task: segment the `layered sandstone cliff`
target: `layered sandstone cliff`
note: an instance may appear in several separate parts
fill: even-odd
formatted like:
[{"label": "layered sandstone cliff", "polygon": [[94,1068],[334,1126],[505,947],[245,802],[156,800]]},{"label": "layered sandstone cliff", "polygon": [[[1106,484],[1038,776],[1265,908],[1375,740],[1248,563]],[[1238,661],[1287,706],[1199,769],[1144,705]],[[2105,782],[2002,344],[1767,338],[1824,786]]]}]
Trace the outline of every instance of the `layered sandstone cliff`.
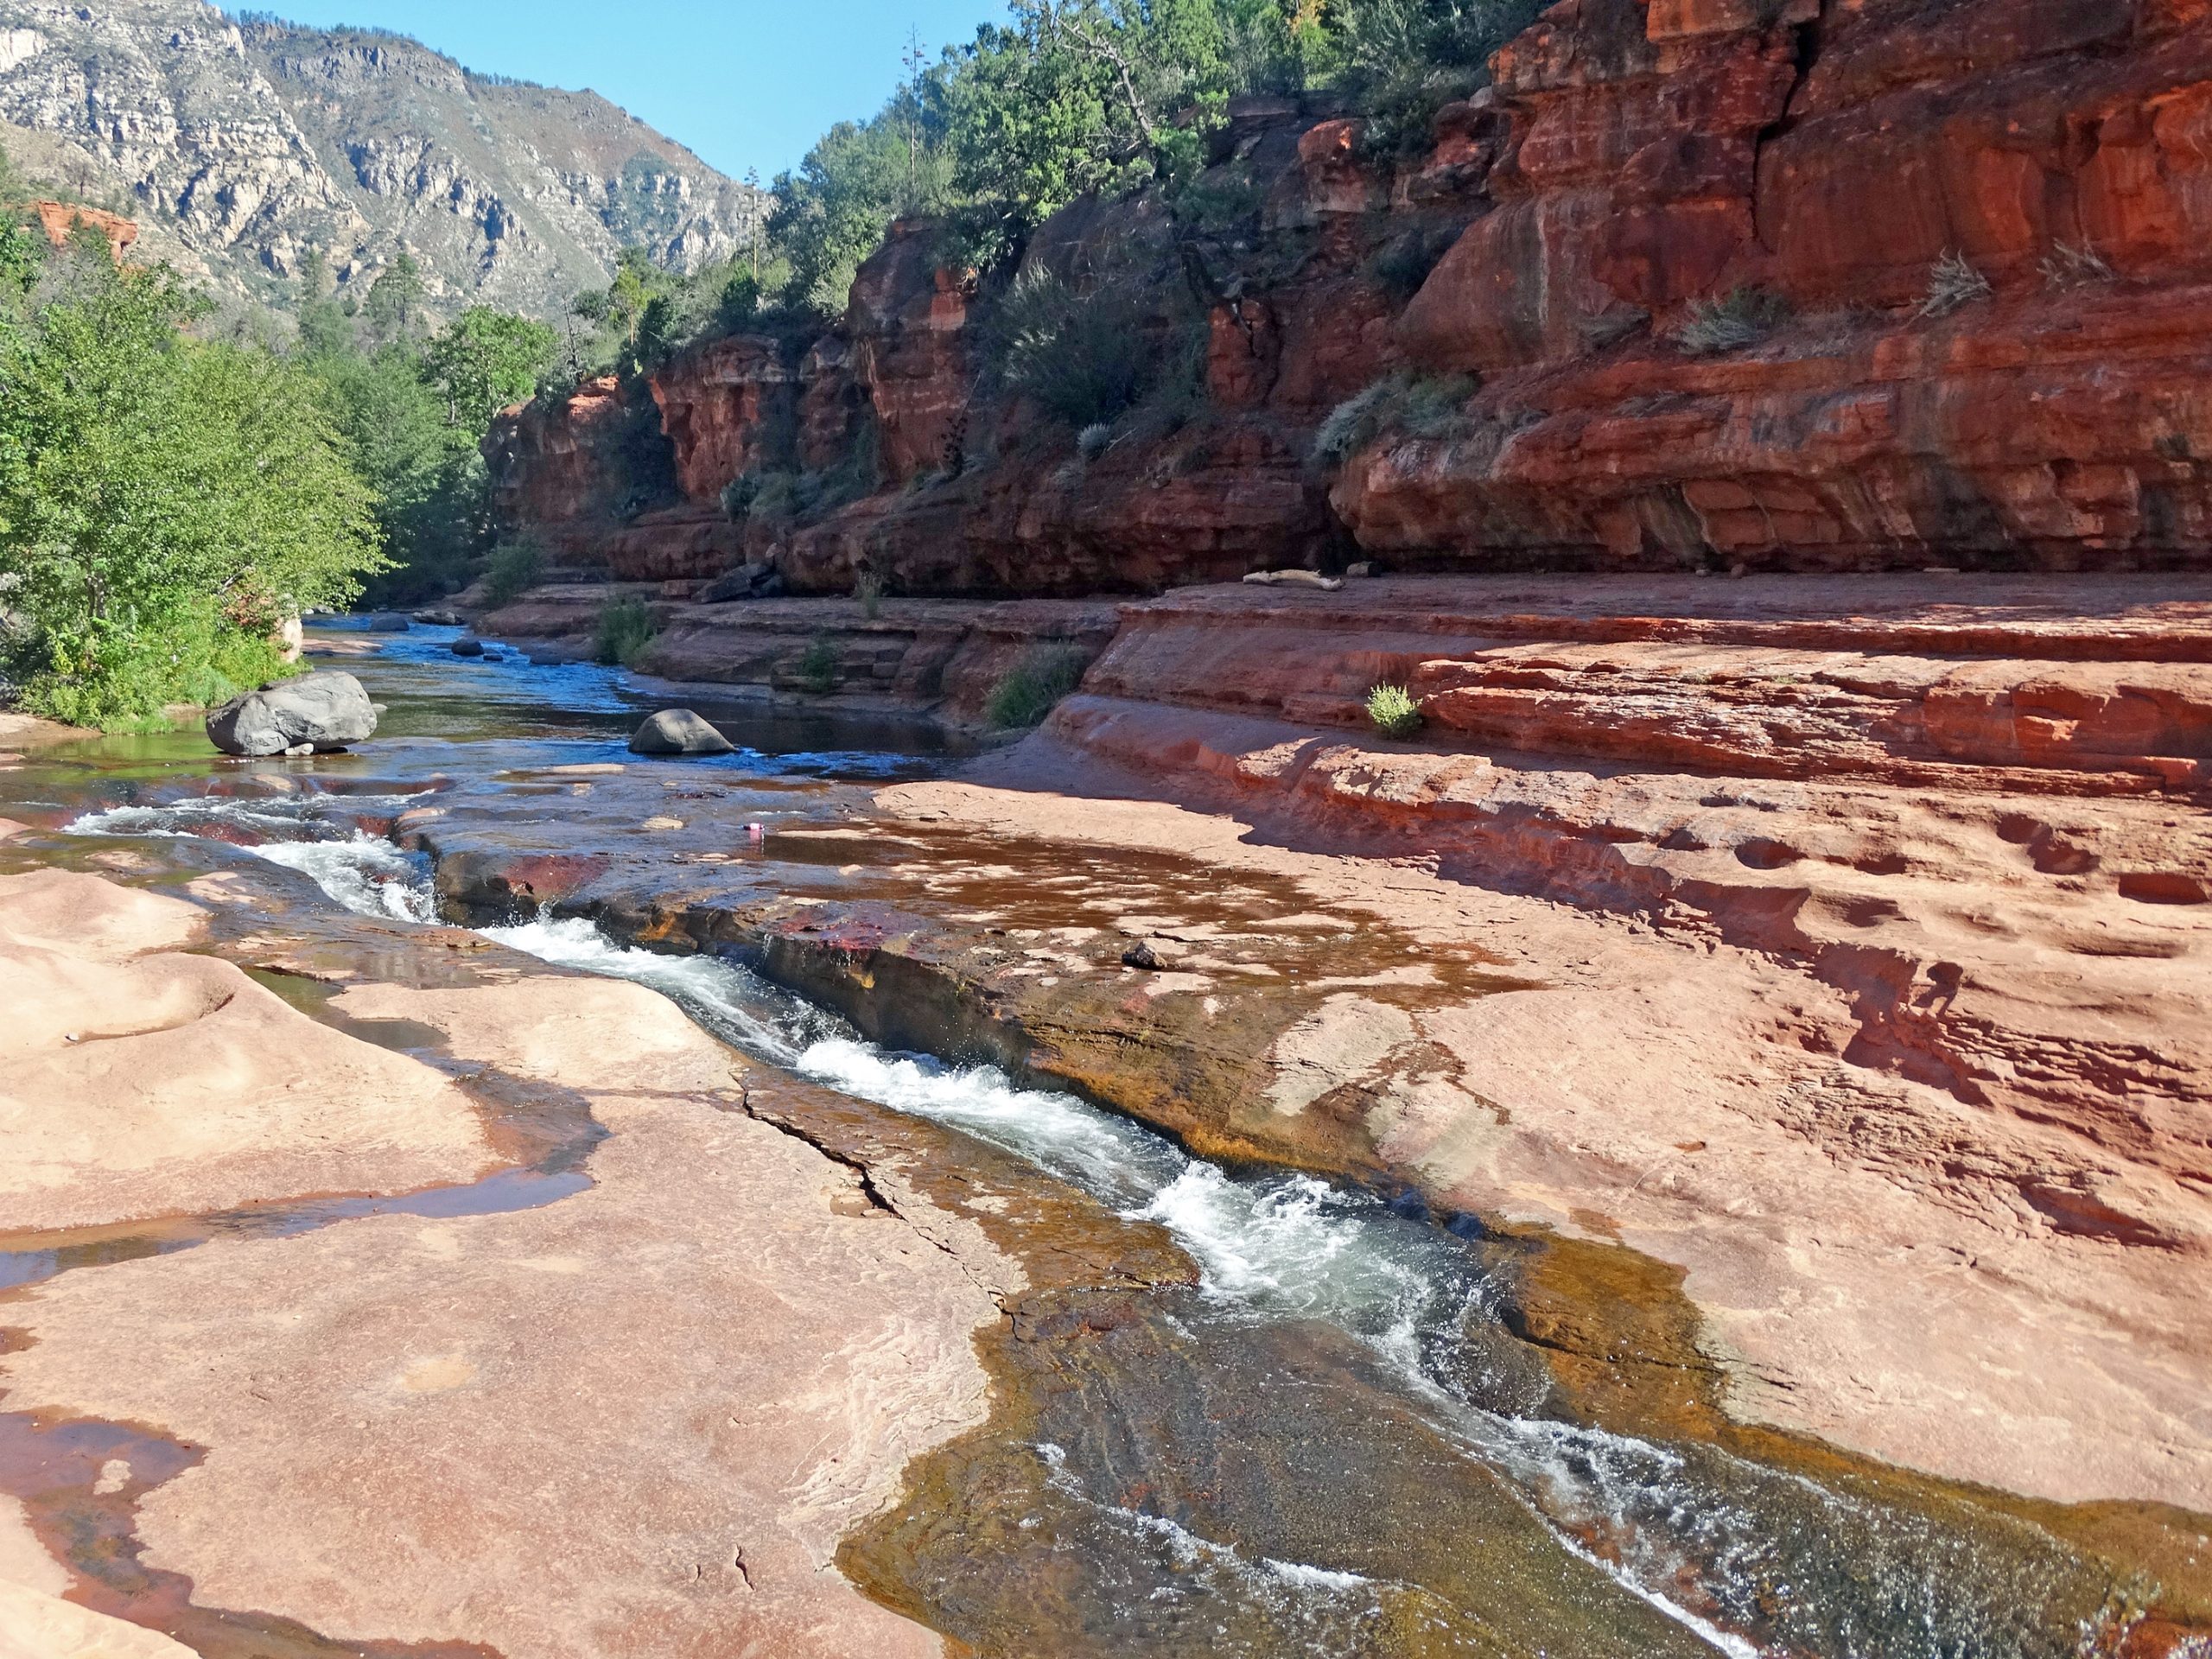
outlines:
[{"label": "layered sandstone cliff", "polygon": [[[775,563],[799,590],[846,591],[862,569],[909,592],[1141,591],[1272,565],[1379,557],[1398,568],[1916,568],[1934,563],[2093,569],[2202,563],[2212,541],[2212,31],[2199,0],[1565,0],[1497,56],[1494,86],[1440,113],[1416,152],[1381,153],[1359,121],[1255,100],[1234,107],[1198,209],[1154,197],[1078,204],[1041,227],[1021,263],[1076,280],[1108,268],[1140,272],[1160,339],[1202,297],[1205,373],[1185,396],[1127,414],[1090,448],[993,382],[991,320],[1003,287],[938,266],[927,226],[900,226],[859,274],[847,317],[811,348],[761,337],[713,342],[652,377],[690,529],[632,538],[623,574],[702,577],[738,555],[696,527],[737,476],[840,477],[738,527],[745,557]],[[1332,409],[1375,387],[1350,451],[1316,459],[1316,434]],[[506,499],[524,520],[562,486],[524,467],[509,473]]]}]

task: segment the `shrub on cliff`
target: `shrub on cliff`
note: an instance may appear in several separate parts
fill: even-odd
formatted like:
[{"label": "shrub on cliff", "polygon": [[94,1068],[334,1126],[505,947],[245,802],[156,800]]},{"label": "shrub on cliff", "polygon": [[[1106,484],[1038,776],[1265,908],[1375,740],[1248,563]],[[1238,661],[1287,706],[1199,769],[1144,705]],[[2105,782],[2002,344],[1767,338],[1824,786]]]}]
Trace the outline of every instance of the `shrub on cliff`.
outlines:
[{"label": "shrub on cliff", "polygon": [[1946,317],[1963,305],[1990,297],[1993,289],[1986,277],[1961,254],[1946,251],[1931,267],[1928,293],[1916,315],[1931,318]]},{"label": "shrub on cliff", "polygon": [[1784,297],[1762,289],[1739,286],[1719,299],[1693,301],[1688,308],[1684,321],[1673,337],[1676,348],[1691,355],[1713,354],[1742,349],[1756,344],[1790,318],[1790,308]]},{"label": "shrub on cliff", "polygon": [[1022,272],[998,301],[986,327],[986,350],[1002,387],[1079,431],[1117,419],[1151,396],[1194,378],[1200,366],[1203,338],[1195,318],[1187,315],[1180,289],[1150,292],[1123,274],[1081,291],[1047,270],[1033,267]]},{"label": "shrub on cliff", "polygon": [[511,603],[537,582],[543,562],[543,549],[534,538],[524,537],[502,543],[493,549],[487,560],[481,588],[486,605],[496,609]]},{"label": "shrub on cliff", "polygon": [[993,727],[1009,729],[1027,728],[1039,724],[1058,702],[1077,689],[1088,665],[1089,655],[1075,645],[1062,644],[1033,648],[995,684],[987,704],[986,715]]},{"label": "shrub on cliff", "polygon": [[1388,737],[1405,738],[1418,731],[1426,721],[1421,708],[1404,686],[1378,685],[1371,688],[1365,701],[1366,712],[1377,731]]},{"label": "shrub on cliff", "polygon": [[658,632],[650,611],[643,601],[634,596],[626,596],[603,605],[597,620],[594,652],[595,661],[610,665],[635,666]]},{"label": "shrub on cliff", "polygon": [[1476,389],[1476,381],[1466,376],[1425,377],[1401,370],[1378,379],[1332,410],[1316,431],[1314,458],[1328,467],[1340,467],[1358,452],[1389,433],[1427,440],[1457,435],[1465,427],[1462,407]]},{"label": "shrub on cliff", "polygon": [[100,250],[74,250],[12,313],[0,312],[0,599],[10,615],[9,658],[27,707],[74,722],[114,727],[152,720],[168,702],[207,702],[283,670],[270,636],[288,615],[346,602],[381,562],[367,487],[347,462],[320,381],[261,349],[199,341],[181,330],[203,309],[168,271],[117,268]]}]

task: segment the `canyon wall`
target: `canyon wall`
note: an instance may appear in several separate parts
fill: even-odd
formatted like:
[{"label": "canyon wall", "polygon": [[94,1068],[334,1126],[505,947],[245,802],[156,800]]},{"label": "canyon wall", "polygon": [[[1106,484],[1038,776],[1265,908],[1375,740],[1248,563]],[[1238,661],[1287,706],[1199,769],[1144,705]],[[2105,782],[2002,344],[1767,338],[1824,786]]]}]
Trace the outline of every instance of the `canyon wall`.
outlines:
[{"label": "canyon wall", "polygon": [[[1074,430],[995,383],[994,329],[1006,284],[944,267],[931,226],[902,223],[859,271],[846,317],[813,345],[747,336],[694,347],[651,377],[683,501],[604,549],[620,575],[702,579],[741,559],[775,566],[795,591],[847,592],[863,571],[905,593],[1141,592],[1291,563],[1331,569],[1365,556],[1399,569],[1916,569],[1934,563],[2088,570],[2202,563],[2212,527],[2212,35],[2203,0],[1564,0],[1495,57],[1491,86],[1439,112],[1421,144],[1386,152],[1361,121],[1277,99],[1237,103],[1196,189],[1077,204],[1039,227],[1020,270],[1141,289],[1149,346],[1203,357],[1202,370],[1077,442]],[[563,512],[563,473],[518,460],[502,486],[518,522]],[[717,535],[722,488],[741,475],[797,480]]]}]

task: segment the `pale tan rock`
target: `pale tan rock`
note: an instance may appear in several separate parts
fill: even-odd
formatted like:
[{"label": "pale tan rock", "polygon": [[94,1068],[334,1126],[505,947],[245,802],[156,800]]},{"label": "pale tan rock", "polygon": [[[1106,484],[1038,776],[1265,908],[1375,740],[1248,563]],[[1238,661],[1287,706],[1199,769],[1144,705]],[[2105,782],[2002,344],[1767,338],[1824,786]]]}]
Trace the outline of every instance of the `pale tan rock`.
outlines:
[{"label": "pale tan rock", "polygon": [[0,941],[96,960],[116,960],[148,951],[176,948],[196,939],[205,928],[205,913],[189,903],[83,874],[56,869],[43,869],[20,875],[0,877]]},{"label": "pale tan rock", "polygon": [[[988,763],[979,781],[899,785],[876,798],[893,816],[975,826],[1001,836],[1179,855],[1229,871],[1290,876],[1319,905],[1360,909],[1438,946],[1479,947],[1532,985],[1405,1013],[1349,995],[1278,1039],[1273,1105],[1300,1110],[1342,1083],[1360,1081],[1378,1097],[1367,1122],[1381,1155],[1448,1205],[1610,1237],[1681,1268],[1738,1411],[1904,1465],[2067,1501],[2135,1497],[2212,1510],[2212,1329],[2202,1317],[2212,1205],[2187,1177],[2212,1135],[2206,979],[2212,920],[2203,906],[2133,905],[2101,883],[2048,881],[1997,828],[2006,804],[1954,812],[1940,799],[1643,772],[1624,779],[1493,757],[1376,753],[1264,721],[1090,699],[1044,734]],[[1600,879],[1657,868],[1691,903],[1787,921],[1796,941],[1963,966],[1953,995],[1898,1042],[1962,1033],[1981,1046],[1981,1104],[1913,1079],[1889,1050],[1860,1055],[1863,1005],[1791,957],[1728,944],[1687,912],[1671,936],[1606,909]],[[1544,810],[1588,834],[1484,848],[1452,880],[1423,859],[1485,795],[1531,822]],[[2104,801],[2085,819],[2105,848],[2142,854],[2202,838],[2196,808]],[[1806,855],[1771,871],[1751,868],[1728,850],[1754,826]],[[2035,802],[2037,822],[2071,823],[2063,803]],[[1681,825],[1706,852],[1659,847]]]},{"label": "pale tan rock", "polygon": [[0,1580],[0,1659],[193,1659],[193,1650],[160,1632],[102,1614],[23,1585]]},{"label": "pale tan rock", "polygon": [[138,1511],[149,1563],[191,1575],[198,1600],[288,1616],[338,1640],[484,1642],[511,1659],[719,1659],[738,1654],[936,1659],[941,1639],[858,1595],[832,1565],[839,1539],[893,1496],[908,1459],[984,1418],[987,1389],[971,1333],[999,1312],[982,1284],[1020,1281],[970,1227],[931,1242],[899,1217],[855,1205],[851,1175],[804,1143],[746,1115],[734,1058],[652,992],[611,982],[547,976],[477,989],[432,993],[364,986],[341,999],[347,1014],[429,1022],[465,1057],[581,1090],[612,1135],[590,1154],[591,1189],[536,1209],[446,1219],[381,1215],[288,1239],[232,1240],[51,1281],[9,1312],[35,1341],[3,1361],[10,1405],[141,1421],[209,1448],[201,1464],[148,1494]]},{"label": "pale tan rock", "polygon": [[16,1497],[0,1492],[0,1582],[49,1595],[60,1595],[70,1585],[70,1574],[41,1544],[32,1530],[24,1504]]},{"label": "pale tan rock", "polygon": [[0,1231],[39,1230],[222,1209],[249,1202],[321,1192],[390,1192],[472,1179],[493,1160],[474,1107],[453,1084],[432,1067],[316,1023],[224,961],[163,950],[196,937],[204,918],[195,906],[84,875],[48,871],[0,882]]}]

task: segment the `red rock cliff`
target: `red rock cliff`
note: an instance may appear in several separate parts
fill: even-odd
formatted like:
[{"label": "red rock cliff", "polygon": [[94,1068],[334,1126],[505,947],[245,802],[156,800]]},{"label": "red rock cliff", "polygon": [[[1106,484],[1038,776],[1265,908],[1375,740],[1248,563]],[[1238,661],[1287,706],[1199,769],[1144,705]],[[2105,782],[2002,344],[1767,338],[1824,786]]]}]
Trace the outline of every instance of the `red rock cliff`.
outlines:
[{"label": "red rock cliff", "polygon": [[[1370,555],[1407,567],[1755,565],[1801,570],[1972,563],[2068,569],[2205,563],[2212,536],[2212,29],[2205,0],[1565,0],[1496,57],[1494,86],[1441,113],[1420,154],[1378,156],[1356,121],[1249,100],[1215,140],[1224,213],[1171,216],[1155,197],[1077,204],[1039,229],[1024,263],[1065,275],[1146,259],[1163,342],[1195,295],[1203,308],[1203,390],[1192,404],[1126,416],[1086,456],[1042,413],[994,391],[982,335],[995,290],[936,264],[927,226],[901,224],[859,273],[847,318],[794,364],[765,340],[715,341],[672,362],[652,384],[694,519],[740,472],[833,480],[741,530],[747,556],[775,561],[799,591],[846,591],[863,567],[908,592],[1116,592]],[[1383,406],[1363,448],[1325,470],[1312,456],[1328,411],[1393,372],[1433,380],[1423,419]],[[564,474],[524,449],[506,496],[524,516],[564,510]],[[708,575],[735,543],[692,529],[654,555],[656,574]],[[1681,331],[1737,294],[1738,334],[1688,350]]]}]

